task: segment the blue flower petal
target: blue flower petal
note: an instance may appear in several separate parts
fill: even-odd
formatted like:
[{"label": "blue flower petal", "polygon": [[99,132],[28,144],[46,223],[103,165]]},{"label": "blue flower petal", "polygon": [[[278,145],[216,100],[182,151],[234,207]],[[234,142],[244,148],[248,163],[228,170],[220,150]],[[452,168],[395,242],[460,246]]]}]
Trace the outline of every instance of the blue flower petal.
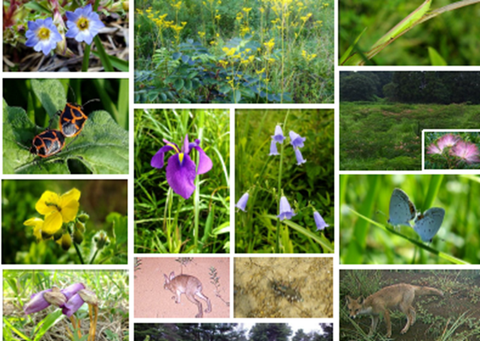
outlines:
[{"label": "blue flower petal", "polygon": [[269,155],[279,155],[276,144],[278,143],[272,138],[270,147],[270,151]]},{"label": "blue flower petal", "polygon": [[166,168],[166,174],[167,180],[169,184],[173,191],[181,196],[186,199],[190,198],[194,191],[195,190],[194,181],[196,174],[196,168],[195,164],[188,155],[184,154],[182,162],[180,162],[179,154],[175,154],[169,158],[167,167]]},{"label": "blue flower petal", "polygon": [[164,164],[164,157],[165,153],[171,150],[174,150],[173,146],[167,145],[158,150],[156,154],[152,157],[151,162],[151,166],[155,168],[159,168],[159,169],[163,168]]},{"label": "blue flower petal", "polygon": [[241,210],[245,212],[247,211],[245,209],[249,198],[249,194],[248,192],[244,194],[243,194],[241,198],[239,200],[235,206]]},{"label": "blue flower petal", "polygon": [[291,141],[291,145],[295,148],[303,148],[304,146],[304,141],[307,139],[302,137],[296,133],[292,131],[290,131],[289,134]]},{"label": "blue flower petal", "polygon": [[280,213],[277,217],[281,220],[287,219],[291,219],[292,217],[296,215],[292,209],[286,197],[284,196],[282,196],[280,202],[280,210],[279,208]]},{"label": "blue flower petal", "polygon": [[329,226],[324,220],[322,216],[316,211],[314,213],[314,217],[315,223],[317,227],[317,231],[322,230]]},{"label": "blue flower petal", "polygon": [[303,159],[303,157],[301,153],[300,149],[296,148],[294,148],[297,161],[297,165],[302,165],[300,164],[306,163],[306,159]]},{"label": "blue flower petal", "polygon": [[275,129],[275,134],[271,137],[277,142],[282,144],[285,139],[282,129],[281,129],[280,125],[277,125]]}]

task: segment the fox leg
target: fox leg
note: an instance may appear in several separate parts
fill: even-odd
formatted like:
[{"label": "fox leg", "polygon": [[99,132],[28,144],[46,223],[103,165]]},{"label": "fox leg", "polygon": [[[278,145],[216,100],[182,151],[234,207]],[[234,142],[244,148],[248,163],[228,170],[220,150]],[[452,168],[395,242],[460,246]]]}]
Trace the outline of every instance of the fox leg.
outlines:
[{"label": "fox leg", "polygon": [[391,337],[392,333],[391,328],[391,324],[390,315],[387,309],[383,313],[385,321],[387,328],[387,332],[386,337]]},{"label": "fox leg", "polygon": [[198,297],[206,301],[207,305],[207,310],[206,308],[205,313],[210,313],[212,309],[211,307],[211,303],[208,297],[207,297],[200,291],[199,290],[196,294]]},{"label": "fox leg", "polygon": [[373,336],[374,333],[378,324],[379,318],[379,316],[377,315],[371,315],[371,321],[372,321],[370,329],[368,336]]},{"label": "fox leg", "polygon": [[403,305],[401,304],[399,308],[400,308],[401,311],[405,313],[407,318],[407,322],[403,329],[401,330],[401,334],[405,334],[413,324],[415,322],[416,314],[412,306],[410,305]]},{"label": "fox leg", "polygon": [[415,322],[416,320],[416,312],[414,308],[412,307],[410,307],[410,310],[412,317],[411,327]]},{"label": "fox leg", "polygon": [[188,300],[189,300],[193,303],[197,305],[198,309],[198,314],[194,317],[199,318],[203,317],[202,305],[200,301],[197,300],[193,294],[189,294],[189,295],[186,294]]}]

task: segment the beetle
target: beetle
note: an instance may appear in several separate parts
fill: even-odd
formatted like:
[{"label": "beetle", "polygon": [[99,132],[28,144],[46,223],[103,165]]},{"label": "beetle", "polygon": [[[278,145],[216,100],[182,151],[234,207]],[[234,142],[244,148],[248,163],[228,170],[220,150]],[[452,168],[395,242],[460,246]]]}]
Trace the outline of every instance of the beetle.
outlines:
[{"label": "beetle", "polygon": [[93,99],[84,103],[86,104],[81,105],[74,103],[67,103],[64,109],[57,112],[60,117],[59,126],[60,130],[65,137],[75,137],[81,132],[88,117],[84,112],[84,107],[88,104],[95,101],[99,101],[99,99]]},{"label": "beetle", "polygon": [[32,145],[29,151],[33,154],[37,155],[42,158],[46,158],[59,152],[62,150],[65,144],[65,136],[61,131],[52,129],[47,129],[34,137],[32,141]]}]

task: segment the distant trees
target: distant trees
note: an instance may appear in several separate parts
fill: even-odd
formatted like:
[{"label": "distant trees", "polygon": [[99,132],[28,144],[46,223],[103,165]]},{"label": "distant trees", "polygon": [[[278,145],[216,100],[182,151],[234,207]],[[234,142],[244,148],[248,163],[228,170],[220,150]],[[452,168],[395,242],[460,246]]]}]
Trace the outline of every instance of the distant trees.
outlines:
[{"label": "distant trees", "polygon": [[[391,101],[396,101],[406,103],[436,103],[440,104],[463,103],[480,104],[480,72],[407,71],[389,72],[341,72],[340,83],[340,87],[341,101],[364,101],[373,100],[374,96],[383,97]],[[382,91],[378,91],[381,86]]]}]

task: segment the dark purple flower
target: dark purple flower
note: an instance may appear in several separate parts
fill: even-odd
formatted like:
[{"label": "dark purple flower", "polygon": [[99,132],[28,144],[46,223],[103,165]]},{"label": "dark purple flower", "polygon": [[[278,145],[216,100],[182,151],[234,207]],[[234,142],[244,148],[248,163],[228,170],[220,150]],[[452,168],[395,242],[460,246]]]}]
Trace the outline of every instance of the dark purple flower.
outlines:
[{"label": "dark purple flower", "polygon": [[306,159],[303,159],[303,157],[300,150],[297,148],[293,148],[295,149],[295,153],[297,161],[297,165],[302,165],[300,164],[306,163]]},{"label": "dark purple flower", "polygon": [[292,217],[296,215],[292,209],[286,197],[284,196],[282,196],[280,202],[280,210],[279,208],[280,213],[277,217],[281,220],[287,219],[291,219]]},{"label": "dark purple flower", "polygon": [[247,193],[243,194],[243,195],[239,200],[235,206],[241,210],[245,212],[246,212],[245,208],[248,201],[249,195],[248,191]]},{"label": "dark purple flower", "polygon": [[62,313],[68,317],[70,317],[84,304],[84,300],[82,298],[79,293],[77,293],[71,297],[64,306],[62,310]]},{"label": "dark purple flower", "polygon": [[47,289],[32,295],[30,301],[26,304],[25,304],[23,308],[26,315],[32,314],[47,308],[50,304],[44,297],[44,293],[53,291],[51,290],[53,289]]},{"label": "dark purple flower", "polygon": [[89,4],[83,8],[77,8],[74,12],[66,11],[67,20],[67,24],[68,30],[65,37],[73,38],[79,42],[85,41],[86,44],[90,45],[92,42],[94,37],[98,34],[99,30],[105,26],[99,18],[98,14],[92,11],[92,6],[93,5]]},{"label": "dark purple flower", "polygon": [[[164,165],[164,156],[166,152],[173,150],[176,153],[170,157],[166,169],[166,175],[168,183],[175,193],[176,193],[187,199],[192,195],[195,189],[194,181],[197,174],[203,174],[209,171],[212,167],[212,162],[200,146],[200,140],[196,139],[195,142],[189,143],[188,138],[188,134],[185,137],[184,143],[181,149],[175,144],[164,139],[166,145],[158,150],[151,160],[151,167],[162,169]],[[198,170],[189,155],[192,149],[196,149],[199,154]]]},{"label": "dark purple flower", "polygon": [[324,220],[322,216],[316,211],[314,213],[314,217],[315,223],[317,227],[317,231],[325,229],[325,227],[329,227],[329,226]]},{"label": "dark purple flower", "polygon": [[296,133],[292,131],[290,131],[289,134],[291,141],[291,145],[295,148],[303,148],[304,144],[304,141],[307,139],[302,137]]},{"label": "dark purple flower", "polygon": [[272,138],[275,142],[282,143],[285,139],[285,138],[283,134],[282,127],[281,129],[280,125],[277,125],[275,129],[275,133],[272,137]]},{"label": "dark purple flower", "polygon": [[272,138],[271,142],[270,151],[269,155],[279,155],[278,151],[277,150],[277,145],[276,147],[277,142]]}]

